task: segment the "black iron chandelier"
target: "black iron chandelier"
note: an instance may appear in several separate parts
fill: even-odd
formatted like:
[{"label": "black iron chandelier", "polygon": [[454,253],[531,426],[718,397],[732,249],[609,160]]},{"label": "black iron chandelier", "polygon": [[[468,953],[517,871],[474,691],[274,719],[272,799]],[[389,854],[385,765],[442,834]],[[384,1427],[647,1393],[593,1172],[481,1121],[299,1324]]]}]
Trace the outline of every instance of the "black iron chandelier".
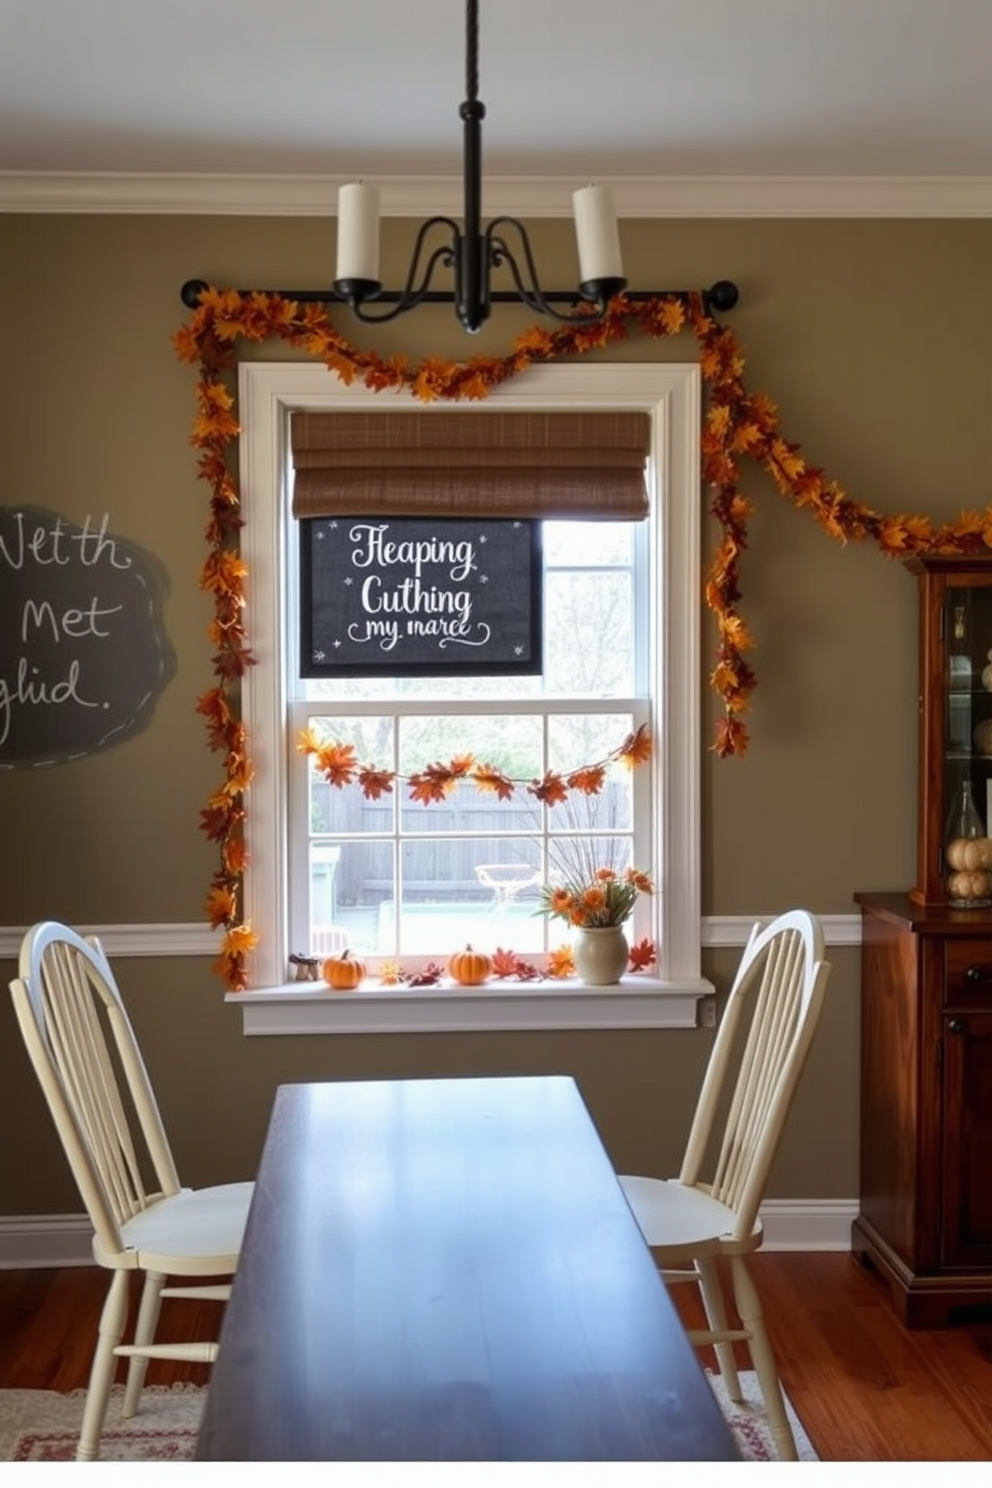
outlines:
[{"label": "black iron chandelier", "polygon": [[[424,303],[451,303],[464,330],[477,333],[488,319],[493,302],[521,302],[538,313],[568,322],[601,320],[614,297],[624,291],[627,300],[643,301],[668,295],[687,299],[687,290],[626,291],[613,196],[607,186],[590,185],[572,193],[581,278],[576,290],[543,291],[526,230],[517,218],[503,214],[483,228],[481,220],[481,136],[485,107],[478,95],[478,0],[466,0],[466,97],[458,110],[463,123],[463,226],[450,217],[438,214],[423,221],[417,233],[405,284],[401,290],[385,290],[379,278],[379,201],[376,187],[359,181],[339,189],[336,275],[332,290],[273,290],[263,292],[305,302],[345,301],[360,320],[372,323],[386,322]],[[731,310],[738,300],[738,286],[723,279],[700,293],[706,310]],[[189,279],[181,288],[181,299],[194,309],[207,282]],[[454,290],[432,289],[433,276],[438,265],[453,272]],[[502,291],[492,290],[492,271],[506,267],[515,289]],[[428,250],[427,238],[440,229],[446,239]],[[522,268],[503,234],[509,232],[516,240]]]},{"label": "black iron chandelier", "polygon": [[[437,264],[453,271],[455,311],[465,331],[478,332],[490,314],[492,271],[505,265],[511,274],[517,297],[533,310],[563,320],[591,314],[588,308],[564,314],[555,309],[541,288],[526,230],[516,217],[500,216],[481,228],[481,168],[482,124],[486,111],[478,95],[478,0],[466,0],[466,97],[458,111],[463,124],[463,227],[447,216],[433,216],[422,223],[418,232],[405,285],[390,309],[369,314],[365,306],[381,294],[382,286],[378,278],[378,194],[373,186],[358,183],[342,187],[339,193],[337,271],[334,288],[362,321],[390,320],[423,302]],[[594,307],[593,316],[603,316],[610,299],[625,288],[616,218],[609,188],[592,185],[574,193],[581,280],[577,297]],[[436,228],[445,231],[447,240],[432,250],[424,263],[427,239]],[[524,266],[522,270],[503,234],[508,231],[516,237]]]}]

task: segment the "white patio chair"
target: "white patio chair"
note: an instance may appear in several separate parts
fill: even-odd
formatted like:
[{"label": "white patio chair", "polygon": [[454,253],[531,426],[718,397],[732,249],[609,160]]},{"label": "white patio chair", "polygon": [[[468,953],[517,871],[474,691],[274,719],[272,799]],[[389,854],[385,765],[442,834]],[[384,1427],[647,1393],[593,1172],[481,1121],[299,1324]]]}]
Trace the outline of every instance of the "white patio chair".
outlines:
[{"label": "white patio chair", "polygon": [[[100,1321],[77,1453],[78,1460],[93,1460],[99,1456],[99,1444],[118,1357],[130,1358],[122,1414],[135,1414],[150,1358],[212,1363],[217,1354],[216,1340],[166,1345],[153,1342],[163,1296],[227,1299],[230,1283],[165,1287],[166,1278],[233,1277],[253,1188],[250,1182],[193,1190],[181,1187],[150,1081],[112,973],[99,942],[56,922],[43,922],[28,930],[21,945],[18,977],[9,983],[20,1028],[94,1231],[93,1258],[113,1273]],[[122,1344],[129,1308],[129,1278],[135,1270],[145,1275],[132,1343]]]},{"label": "white patio chair", "polygon": [[[754,925],[733,984],[702,1085],[678,1179],[623,1175],[619,1179],[644,1236],[669,1284],[694,1280],[700,1287],[708,1328],[688,1332],[695,1345],[713,1344],[729,1398],[740,1403],[743,1397],[734,1358],[734,1342],[744,1342],[748,1347],[780,1459],[795,1460],[797,1455],[759,1297],[745,1260],[763,1241],[758,1211],[791,1104],[821,1013],[829,971],[821,926],[809,912],[793,909],[765,927]],[[719,1264],[724,1259],[728,1265],[740,1327],[729,1327]]]}]

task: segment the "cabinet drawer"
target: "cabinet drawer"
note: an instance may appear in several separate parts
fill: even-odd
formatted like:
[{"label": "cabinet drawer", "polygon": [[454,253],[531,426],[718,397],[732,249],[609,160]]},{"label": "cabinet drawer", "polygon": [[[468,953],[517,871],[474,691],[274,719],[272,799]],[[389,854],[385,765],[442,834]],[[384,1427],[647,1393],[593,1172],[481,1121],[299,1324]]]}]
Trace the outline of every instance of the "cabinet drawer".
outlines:
[{"label": "cabinet drawer", "polygon": [[949,940],[945,942],[944,1004],[949,1006],[984,1009],[992,1008],[992,939],[985,938],[978,940]]}]

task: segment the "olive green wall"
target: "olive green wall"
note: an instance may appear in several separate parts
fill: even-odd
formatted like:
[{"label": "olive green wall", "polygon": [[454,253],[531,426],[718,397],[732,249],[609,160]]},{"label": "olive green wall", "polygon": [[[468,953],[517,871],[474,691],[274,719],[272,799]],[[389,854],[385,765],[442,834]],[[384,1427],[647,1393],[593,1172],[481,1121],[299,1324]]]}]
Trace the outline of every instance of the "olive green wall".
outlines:
[{"label": "olive green wall", "polygon": [[[219,776],[193,703],[212,684],[206,628],[211,608],[198,587],[207,501],[190,450],[194,371],[176,360],[168,338],[184,318],[178,286],[191,276],[234,285],[313,287],[330,281],[334,224],[317,219],[0,216],[0,333],[2,345],[0,504],[45,506],[73,517],[109,511],[111,530],[157,554],[171,575],[164,617],[179,665],[145,733],[101,755],[49,770],[0,773],[0,923],[13,927],[51,916],[79,924],[199,921],[215,855],[198,830],[198,814]],[[989,384],[984,329],[992,312],[992,225],[984,222],[664,221],[621,225],[632,287],[696,287],[726,276],[741,285],[741,304],[730,317],[747,353],[746,383],[778,403],[784,432],[858,500],[888,512],[924,511],[939,519],[990,501],[986,475]],[[915,594],[909,575],[871,549],[839,545],[783,500],[756,470],[746,482],[756,507],[742,573],[743,610],[757,642],[751,749],[743,760],[703,758],[703,908],[706,915],[768,914],[800,902],[823,914],[852,914],[855,889],[909,887],[915,868]],[[246,1039],[206,960],[119,958],[116,962],[187,1182],[198,1183],[253,1173],[276,1085],[303,1079],[555,1070],[575,1073],[618,1167],[660,1171],[676,1163],[712,1036],[702,1031]],[[834,948],[828,1007],[769,1192],[775,1197],[848,1199],[857,1192],[858,958],[855,948]],[[79,1210],[5,998],[0,1003],[0,1072],[4,1114],[0,1161],[0,1216]],[[500,306],[482,337],[467,339],[448,308],[423,310],[379,331],[340,320],[357,345],[451,358],[504,351],[531,315]],[[569,223],[536,223],[534,245],[548,285],[573,283],[576,268]],[[632,341],[601,355],[632,360],[694,359],[694,341]],[[384,268],[399,277],[414,224],[389,223]],[[705,970],[724,991],[740,953],[707,953]],[[706,688],[704,745],[718,710]],[[267,344],[251,354],[286,359],[282,347]],[[715,636],[704,619],[707,670]]]}]

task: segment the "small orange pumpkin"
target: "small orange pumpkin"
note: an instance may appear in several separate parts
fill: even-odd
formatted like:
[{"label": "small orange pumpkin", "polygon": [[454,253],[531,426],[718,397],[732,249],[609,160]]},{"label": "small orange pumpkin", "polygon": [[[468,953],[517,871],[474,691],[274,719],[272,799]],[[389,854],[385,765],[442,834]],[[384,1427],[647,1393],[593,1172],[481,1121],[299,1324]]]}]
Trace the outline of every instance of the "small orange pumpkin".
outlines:
[{"label": "small orange pumpkin", "polygon": [[449,973],[459,985],[468,986],[478,985],[484,982],[492,971],[492,960],[487,954],[474,950],[470,945],[466,945],[465,949],[452,955],[448,963]]},{"label": "small orange pumpkin", "polygon": [[353,955],[346,948],[340,955],[327,958],[323,963],[322,972],[325,981],[335,990],[354,990],[367,974],[367,963],[359,957]]}]

